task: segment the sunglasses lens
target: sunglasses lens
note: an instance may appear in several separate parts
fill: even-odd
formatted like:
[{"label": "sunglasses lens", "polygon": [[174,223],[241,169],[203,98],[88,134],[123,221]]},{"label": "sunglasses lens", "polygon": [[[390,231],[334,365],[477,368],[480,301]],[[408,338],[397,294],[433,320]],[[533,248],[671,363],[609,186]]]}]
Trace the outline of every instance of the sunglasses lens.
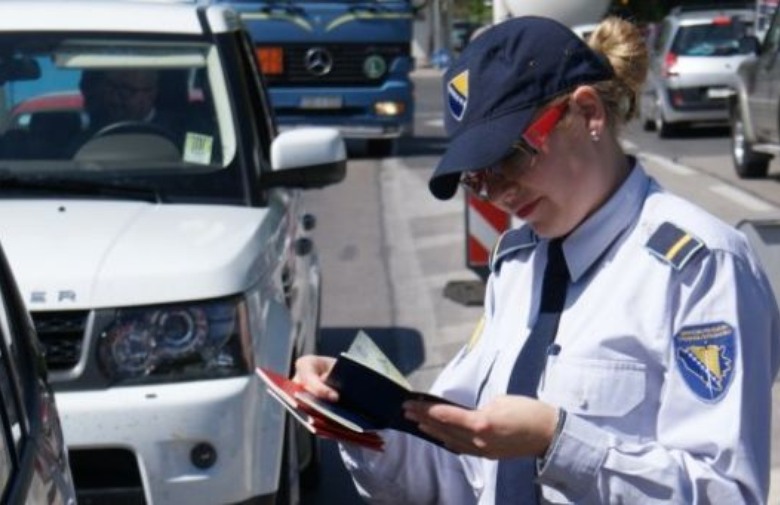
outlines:
[{"label": "sunglasses lens", "polygon": [[550,134],[560,120],[567,107],[567,102],[561,102],[561,103],[548,109],[539,116],[526,130],[522,136],[522,140],[532,149],[536,152],[540,151],[545,144]]}]

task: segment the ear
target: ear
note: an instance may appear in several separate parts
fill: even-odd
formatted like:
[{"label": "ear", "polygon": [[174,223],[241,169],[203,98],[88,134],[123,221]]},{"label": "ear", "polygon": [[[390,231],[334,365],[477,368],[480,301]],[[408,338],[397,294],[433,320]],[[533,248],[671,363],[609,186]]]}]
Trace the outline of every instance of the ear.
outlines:
[{"label": "ear", "polygon": [[587,131],[596,136],[602,136],[607,126],[606,108],[598,92],[591,86],[584,85],[575,89],[571,96],[572,103],[584,118]]}]

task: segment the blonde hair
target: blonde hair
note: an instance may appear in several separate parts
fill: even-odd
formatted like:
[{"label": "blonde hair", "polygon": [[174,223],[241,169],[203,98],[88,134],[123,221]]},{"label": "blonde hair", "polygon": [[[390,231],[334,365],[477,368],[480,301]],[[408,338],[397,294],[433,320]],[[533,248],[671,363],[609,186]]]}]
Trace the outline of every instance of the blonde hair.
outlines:
[{"label": "blonde hair", "polygon": [[588,38],[587,42],[591,48],[607,57],[615,72],[615,77],[608,81],[604,81],[593,85],[606,105],[611,124],[616,126],[626,123],[638,114],[638,100],[648,72],[649,58],[647,46],[642,34],[637,26],[626,20],[611,15],[603,20]]}]

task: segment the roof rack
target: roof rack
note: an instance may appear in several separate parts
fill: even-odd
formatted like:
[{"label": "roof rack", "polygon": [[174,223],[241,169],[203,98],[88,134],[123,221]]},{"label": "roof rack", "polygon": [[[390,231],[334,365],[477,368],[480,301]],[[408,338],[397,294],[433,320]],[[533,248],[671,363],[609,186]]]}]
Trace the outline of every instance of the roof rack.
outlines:
[{"label": "roof rack", "polygon": [[708,10],[746,9],[755,9],[755,1],[744,1],[742,2],[720,2],[680,5],[676,6],[670,10],[670,14],[676,15],[681,13]]}]

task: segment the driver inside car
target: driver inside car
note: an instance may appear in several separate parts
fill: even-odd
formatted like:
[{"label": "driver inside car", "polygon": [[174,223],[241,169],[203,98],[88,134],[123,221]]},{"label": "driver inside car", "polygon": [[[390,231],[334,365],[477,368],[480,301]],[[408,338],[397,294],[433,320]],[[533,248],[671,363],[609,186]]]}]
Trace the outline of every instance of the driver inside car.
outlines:
[{"label": "driver inside car", "polygon": [[110,70],[84,70],[79,84],[84,102],[84,109],[88,118],[88,126],[73,145],[73,152],[77,151],[88,141],[99,136],[122,133],[156,133],[166,137],[180,147],[184,128],[182,116],[169,109],[159,107],[160,78],[157,71],[145,69],[114,69]]},{"label": "driver inside car", "polygon": [[148,122],[155,121],[157,113],[155,107],[158,91],[158,75],[155,71],[147,70],[111,70],[103,72],[95,71],[83,73],[80,85],[84,100],[85,108],[89,116],[90,128],[95,131],[110,124],[128,121]]}]

